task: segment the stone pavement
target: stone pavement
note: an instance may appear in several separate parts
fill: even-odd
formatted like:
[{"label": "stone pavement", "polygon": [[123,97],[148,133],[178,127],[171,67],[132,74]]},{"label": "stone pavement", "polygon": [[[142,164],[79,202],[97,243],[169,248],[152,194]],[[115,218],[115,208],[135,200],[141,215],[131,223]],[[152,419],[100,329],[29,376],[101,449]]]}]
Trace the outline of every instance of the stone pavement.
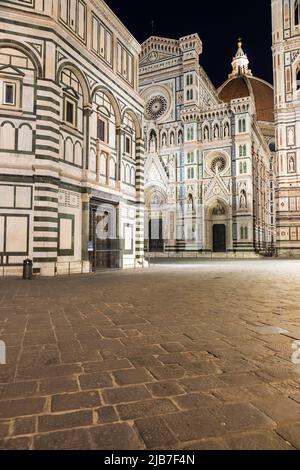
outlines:
[{"label": "stone pavement", "polygon": [[300,339],[300,261],[265,260],[259,261],[206,262],[157,266],[144,270],[105,273],[101,274],[29,281],[0,278],[0,337],[7,345],[7,365],[0,365],[0,449],[226,449],[300,449],[300,366],[293,363],[293,341]]}]

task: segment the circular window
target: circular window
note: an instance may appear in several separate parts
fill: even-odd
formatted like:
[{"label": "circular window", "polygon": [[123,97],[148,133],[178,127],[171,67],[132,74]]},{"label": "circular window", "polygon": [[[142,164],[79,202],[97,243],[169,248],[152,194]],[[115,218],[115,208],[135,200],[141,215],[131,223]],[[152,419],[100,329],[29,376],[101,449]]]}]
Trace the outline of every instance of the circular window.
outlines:
[{"label": "circular window", "polygon": [[224,157],[220,156],[218,156],[213,159],[211,163],[211,170],[215,173],[220,173],[224,171],[226,167],[226,161]]},{"label": "circular window", "polygon": [[276,143],[272,142],[269,144],[269,148],[271,152],[275,152],[276,150],[275,144]]},{"label": "circular window", "polygon": [[148,102],[146,105],[146,115],[149,119],[156,120],[163,116],[167,110],[167,101],[165,97],[161,95],[157,95],[159,96],[152,97]]}]

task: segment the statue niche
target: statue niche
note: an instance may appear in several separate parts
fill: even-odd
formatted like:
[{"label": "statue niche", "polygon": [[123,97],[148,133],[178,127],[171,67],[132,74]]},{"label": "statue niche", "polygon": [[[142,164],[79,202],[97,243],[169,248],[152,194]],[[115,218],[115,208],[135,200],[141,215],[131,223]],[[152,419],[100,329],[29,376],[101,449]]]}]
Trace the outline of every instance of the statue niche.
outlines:
[{"label": "statue niche", "polygon": [[156,153],[157,149],[157,136],[155,131],[153,129],[150,133],[149,146],[149,153]]},{"label": "statue niche", "polygon": [[247,198],[245,190],[242,190],[240,194],[240,209],[247,209]]}]

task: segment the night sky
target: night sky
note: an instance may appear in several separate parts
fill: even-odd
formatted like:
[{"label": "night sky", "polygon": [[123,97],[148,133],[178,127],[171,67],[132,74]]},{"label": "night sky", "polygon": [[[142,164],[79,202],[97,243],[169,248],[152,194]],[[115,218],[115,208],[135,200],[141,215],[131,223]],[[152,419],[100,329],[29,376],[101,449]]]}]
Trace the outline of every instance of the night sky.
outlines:
[{"label": "night sky", "polygon": [[[203,53],[199,61],[216,87],[220,85],[226,80],[231,70],[231,60],[237,49],[236,43],[239,36],[243,37],[243,47],[248,56],[253,74],[272,83],[273,79],[272,73],[271,30],[271,0],[192,0],[177,2],[173,0],[152,0],[148,1],[138,0],[106,0],[106,2],[140,43],[152,35],[152,21],[154,21],[154,35],[172,38],[178,38],[193,33],[198,33],[203,43]],[[177,7],[178,2],[181,7]]]}]

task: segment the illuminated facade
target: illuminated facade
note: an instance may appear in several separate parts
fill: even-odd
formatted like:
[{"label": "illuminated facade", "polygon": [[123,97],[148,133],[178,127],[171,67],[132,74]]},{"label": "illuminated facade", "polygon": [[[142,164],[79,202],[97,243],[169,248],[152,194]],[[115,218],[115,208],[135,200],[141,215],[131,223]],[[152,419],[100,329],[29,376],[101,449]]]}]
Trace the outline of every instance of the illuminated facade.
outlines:
[{"label": "illuminated facade", "polygon": [[272,86],[252,75],[247,57],[243,50],[241,40],[232,63],[232,72],[226,82],[216,91],[199,62],[199,57],[202,52],[202,43],[197,33],[177,40],[155,37],[151,37],[143,43],[140,59],[140,93],[146,103],[145,112],[145,189],[146,213],[145,219],[146,249],[150,251],[204,253],[229,253],[234,256],[254,256],[275,247],[274,184],[273,153],[274,149],[273,94]]},{"label": "illuminated facade", "polygon": [[272,0],[273,29],[273,52],[275,99],[275,115],[277,158],[277,193],[276,197],[277,207],[277,246],[279,256],[300,256],[300,250],[300,0]]},{"label": "illuminated facade", "polygon": [[33,258],[34,271],[43,275],[58,273],[88,272],[91,260],[96,268],[138,265],[143,259],[143,138],[142,133],[143,103],[138,93],[138,61],[140,46],[103,0],[0,0],[0,256],[1,274],[12,274],[20,272],[23,258]]}]

